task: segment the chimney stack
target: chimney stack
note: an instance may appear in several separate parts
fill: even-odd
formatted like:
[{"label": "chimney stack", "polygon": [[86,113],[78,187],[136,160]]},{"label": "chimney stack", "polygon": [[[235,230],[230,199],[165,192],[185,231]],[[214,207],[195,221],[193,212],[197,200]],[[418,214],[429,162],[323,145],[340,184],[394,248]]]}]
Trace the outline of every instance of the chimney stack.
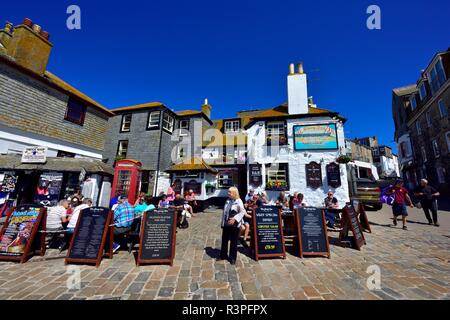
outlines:
[{"label": "chimney stack", "polygon": [[49,36],[47,31],[42,31],[42,29],[39,25],[35,24],[29,19],[25,18],[22,24],[15,27],[11,38],[7,47],[7,54],[14,59],[15,62],[32,71],[41,75],[43,75],[46,69],[52,46],[53,46],[48,40]]},{"label": "chimney stack", "polygon": [[211,119],[211,113],[212,107],[213,106],[209,105],[208,100],[209,99],[205,98],[204,103],[202,106],[202,109],[201,109],[204,114],[210,119]]},{"label": "chimney stack", "polygon": [[290,73],[287,78],[288,86],[288,111],[290,115],[301,114],[308,114],[308,105],[307,84],[307,80],[305,72],[304,74],[303,64],[299,63],[297,66],[297,73],[293,73],[294,69],[294,64],[290,64]]},{"label": "chimney stack", "polygon": [[12,37],[12,27],[13,27],[12,23],[11,23],[7,21],[5,25],[4,29],[0,29],[0,45],[4,47],[5,48],[7,48],[10,41]]}]

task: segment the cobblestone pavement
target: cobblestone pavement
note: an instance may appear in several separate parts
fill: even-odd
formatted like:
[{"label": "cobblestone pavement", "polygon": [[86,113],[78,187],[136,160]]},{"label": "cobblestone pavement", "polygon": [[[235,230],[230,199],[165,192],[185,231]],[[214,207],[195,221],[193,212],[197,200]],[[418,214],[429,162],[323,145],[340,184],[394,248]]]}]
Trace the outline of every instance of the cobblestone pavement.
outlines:
[{"label": "cobblestone pavement", "polygon": [[[117,253],[112,260],[104,259],[99,267],[81,266],[81,289],[68,289],[67,282],[70,276],[64,263],[64,253],[60,256],[57,250],[50,250],[45,257],[34,257],[24,264],[0,262],[0,299],[216,299],[429,299],[450,299],[450,212],[440,212],[442,226],[438,228],[425,224],[425,219],[419,210],[412,209],[408,231],[388,226],[391,222],[389,207],[377,212],[368,212],[369,219],[372,223],[373,234],[366,234],[367,245],[360,251],[331,244],[331,258],[299,258],[290,254],[284,259],[254,261],[245,254],[245,249],[241,248],[236,267],[224,261],[218,262],[213,259],[220,245],[219,210],[210,210],[191,219],[190,228],[177,232],[176,258],[173,267],[163,265],[135,267],[135,258],[124,251]],[[366,281],[371,274],[366,272],[368,267],[376,264],[381,269],[381,290],[371,290],[367,288]],[[336,238],[338,234],[331,231],[330,238]]]}]

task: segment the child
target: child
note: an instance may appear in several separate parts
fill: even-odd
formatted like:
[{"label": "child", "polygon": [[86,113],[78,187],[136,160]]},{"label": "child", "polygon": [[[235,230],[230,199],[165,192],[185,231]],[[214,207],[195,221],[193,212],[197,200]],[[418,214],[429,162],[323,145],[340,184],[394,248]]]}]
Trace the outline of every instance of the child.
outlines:
[{"label": "child", "polygon": [[161,208],[168,208],[170,204],[171,203],[167,200],[167,196],[166,195],[162,195],[161,199],[158,204],[158,207]]},{"label": "child", "polygon": [[406,218],[408,215],[406,206],[406,202],[408,202],[410,207],[414,207],[410,197],[409,197],[407,189],[403,187],[403,181],[397,180],[392,188],[388,192],[388,194],[392,194],[394,197],[394,202],[392,206],[393,216],[393,223],[395,227],[397,224],[397,217],[401,215],[402,216],[403,228],[405,230],[407,230],[406,222]]}]

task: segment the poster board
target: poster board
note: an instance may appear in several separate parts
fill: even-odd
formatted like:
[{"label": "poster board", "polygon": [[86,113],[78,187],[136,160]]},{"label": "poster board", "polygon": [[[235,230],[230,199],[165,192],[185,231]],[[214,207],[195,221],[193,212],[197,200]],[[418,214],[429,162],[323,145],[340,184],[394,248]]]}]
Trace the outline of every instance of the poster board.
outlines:
[{"label": "poster board", "polygon": [[[79,263],[94,264],[98,267],[104,254],[105,245],[106,241],[111,236],[111,229],[109,225],[113,220],[112,211],[104,207],[90,207],[80,211],[78,219],[67,254],[65,261],[66,264],[73,263]],[[107,248],[110,246],[105,246],[108,250],[107,255],[112,259],[112,248]]]},{"label": "poster board", "polygon": [[309,150],[335,150],[339,148],[338,144],[336,124],[334,123],[327,123],[325,124],[316,124],[298,125],[294,125],[293,128],[294,150],[298,151]]},{"label": "poster board", "polygon": [[252,222],[253,222],[253,245],[255,249],[255,260],[257,261],[262,258],[270,258],[281,257],[285,260],[286,255],[282,225],[281,213],[278,207],[274,206],[262,206],[254,210]]},{"label": "poster board", "polygon": [[330,257],[330,250],[328,237],[325,217],[324,210],[320,208],[308,207],[301,207],[295,210],[296,220],[296,226],[298,234],[299,244],[299,257],[308,256],[321,256]]},{"label": "poster board", "polygon": [[137,265],[167,263],[172,266],[175,255],[176,237],[176,232],[177,214],[175,210],[171,208],[163,208],[144,212],[141,225],[140,242],[137,260]]},{"label": "poster board", "polygon": [[11,214],[7,218],[0,232],[0,261],[16,261],[22,263],[27,261],[29,257],[35,254],[40,254],[42,257],[45,253],[45,234],[41,231],[45,230],[46,216],[46,208],[38,205],[22,205],[13,209]]},{"label": "poster board", "polygon": [[353,233],[352,243],[357,250],[360,250],[363,245],[366,244],[365,238],[363,234],[361,225],[359,221],[358,216],[356,212],[352,206],[347,205],[342,211],[342,218],[343,222],[342,229],[340,232],[339,240],[340,244],[348,235],[350,231]]}]

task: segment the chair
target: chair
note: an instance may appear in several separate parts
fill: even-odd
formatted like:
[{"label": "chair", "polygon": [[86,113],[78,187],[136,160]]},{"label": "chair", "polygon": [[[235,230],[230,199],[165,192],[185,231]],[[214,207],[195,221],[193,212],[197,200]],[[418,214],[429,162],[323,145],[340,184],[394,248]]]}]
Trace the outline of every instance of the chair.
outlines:
[{"label": "chair", "polygon": [[138,217],[133,220],[130,231],[124,234],[125,239],[128,248],[128,252],[131,253],[134,246],[140,242],[140,237],[141,221],[141,217]]}]

